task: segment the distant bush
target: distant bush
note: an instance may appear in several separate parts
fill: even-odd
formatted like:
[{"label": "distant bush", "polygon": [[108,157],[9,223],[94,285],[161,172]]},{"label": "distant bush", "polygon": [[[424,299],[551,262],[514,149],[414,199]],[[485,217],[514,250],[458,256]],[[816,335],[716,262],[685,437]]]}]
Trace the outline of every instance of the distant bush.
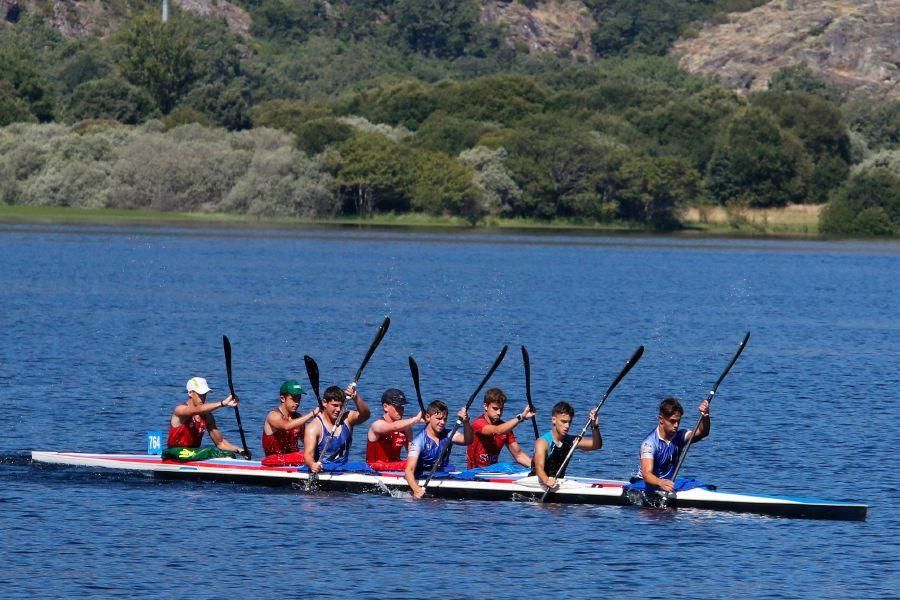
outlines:
[{"label": "distant bush", "polygon": [[332,182],[322,165],[308,159],[294,148],[294,139],[286,133],[263,129],[238,134],[191,124],[164,131],[159,122],[151,121],[139,128],[123,126],[115,122],[86,121],[72,127],[49,125],[14,125],[0,129],[0,201],[10,204],[31,204],[86,207],[139,208],[167,211],[237,211],[260,215],[311,216],[333,215],[339,207],[331,190]]},{"label": "distant bush", "polygon": [[900,178],[885,168],[877,167],[854,175],[836,191],[820,215],[819,228],[822,233],[838,235],[856,235],[861,236],[888,235],[900,233]]}]

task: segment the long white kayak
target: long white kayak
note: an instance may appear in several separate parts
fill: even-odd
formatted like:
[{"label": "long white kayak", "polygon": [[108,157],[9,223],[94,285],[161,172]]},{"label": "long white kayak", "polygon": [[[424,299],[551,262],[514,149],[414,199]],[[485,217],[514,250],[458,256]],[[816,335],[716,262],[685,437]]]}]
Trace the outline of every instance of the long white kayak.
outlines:
[{"label": "long white kayak", "polygon": [[[379,472],[329,471],[312,478],[305,469],[294,466],[266,466],[257,461],[227,458],[190,462],[171,461],[154,455],[110,454],[32,451],[32,462],[91,468],[113,469],[126,472],[149,471],[156,477],[170,479],[204,480],[233,483],[292,486],[301,490],[338,491],[356,493],[388,493],[395,496],[408,493],[409,489],[400,472]],[[868,506],[864,504],[804,498],[780,497],[722,492],[710,485],[678,492],[670,506],[674,508],[686,508],[761,514],[782,517],[820,519],[865,520]],[[481,472],[474,478],[461,478],[450,475],[433,479],[427,489],[428,495],[441,498],[462,499],[538,501],[544,492],[536,477],[529,477],[526,473],[497,473]],[[629,489],[628,481],[573,477],[564,479],[559,487],[547,496],[546,502],[627,506],[642,503],[641,494]]]}]

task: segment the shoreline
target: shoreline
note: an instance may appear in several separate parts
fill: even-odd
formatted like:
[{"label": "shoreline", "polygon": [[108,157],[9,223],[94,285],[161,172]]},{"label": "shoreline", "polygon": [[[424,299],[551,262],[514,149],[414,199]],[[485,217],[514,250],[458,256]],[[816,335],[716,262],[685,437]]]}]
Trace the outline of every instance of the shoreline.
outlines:
[{"label": "shoreline", "polygon": [[[34,225],[100,225],[166,227],[208,229],[213,228],[268,230],[316,229],[329,230],[361,229],[439,233],[497,233],[558,234],[592,236],[614,236],[700,239],[704,238],[829,240],[837,239],[818,235],[817,220],[821,205],[812,205],[763,210],[744,209],[734,212],[717,206],[687,208],[684,213],[684,229],[662,232],[619,224],[584,224],[561,221],[545,222],[521,219],[489,219],[474,226],[461,219],[428,216],[419,214],[379,215],[368,218],[351,217],[328,219],[305,219],[293,217],[262,217],[216,213],[183,213],[136,210],[6,205],[0,205],[0,223]],[[878,238],[886,241],[895,238]]]}]

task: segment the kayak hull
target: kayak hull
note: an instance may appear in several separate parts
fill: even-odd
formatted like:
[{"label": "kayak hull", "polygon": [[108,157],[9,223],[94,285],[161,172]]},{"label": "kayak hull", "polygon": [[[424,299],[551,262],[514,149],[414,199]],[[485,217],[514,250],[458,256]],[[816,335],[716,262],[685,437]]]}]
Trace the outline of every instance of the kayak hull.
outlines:
[{"label": "kayak hull", "polygon": [[[362,493],[379,493],[397,496],[408,495],[409,489],[401,472],[361,472],[337,471],[321,473],[316,477],[294,466],[266,466],[259,462],[226,458],[192,462],[174,462],[153,455],[101,454],[33,451],[31,456],[34,463],[63,465],[77,467],[112,469],[125,472],[149,472],[158,478],[169,480],[209,481],[250,485],[287,486],[303,491]],[[680,492],[671,504],[671,508],[749,513],[780,517],[814,519],[865,520],[868,508],[865,504],[723,492],[710,487],[700,487]],[[539,501],[544,492],[537,479],[526,474],[482,473],[475,479],[458,479],[448,476],[433,479],[427,489],[430,497],[461,500]],[[558,504],[586,504],[620,506],[642,504],[632,493],[626,493],[628,481],[576,477],[564,479],[559,488],[548,495],[546,501]]]}]

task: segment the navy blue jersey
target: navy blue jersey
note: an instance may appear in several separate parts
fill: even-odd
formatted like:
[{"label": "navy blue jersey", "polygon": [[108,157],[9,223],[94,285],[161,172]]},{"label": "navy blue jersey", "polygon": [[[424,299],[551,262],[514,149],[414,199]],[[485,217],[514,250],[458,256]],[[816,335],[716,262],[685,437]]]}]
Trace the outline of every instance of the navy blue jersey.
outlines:
[{"label": "navy blue jersey", "polygon": [[352,442],[352,429],[343,421],[338,430],[328,443],[328,447],[326,450],[324,447],[330,433],[322,420],[321,416],[316,416],[322,426],[323,436],[316,448],[315,456],[315,460],[323,462],[328,461],[333,463],[344,464],[348,461],[350,447]]}]

